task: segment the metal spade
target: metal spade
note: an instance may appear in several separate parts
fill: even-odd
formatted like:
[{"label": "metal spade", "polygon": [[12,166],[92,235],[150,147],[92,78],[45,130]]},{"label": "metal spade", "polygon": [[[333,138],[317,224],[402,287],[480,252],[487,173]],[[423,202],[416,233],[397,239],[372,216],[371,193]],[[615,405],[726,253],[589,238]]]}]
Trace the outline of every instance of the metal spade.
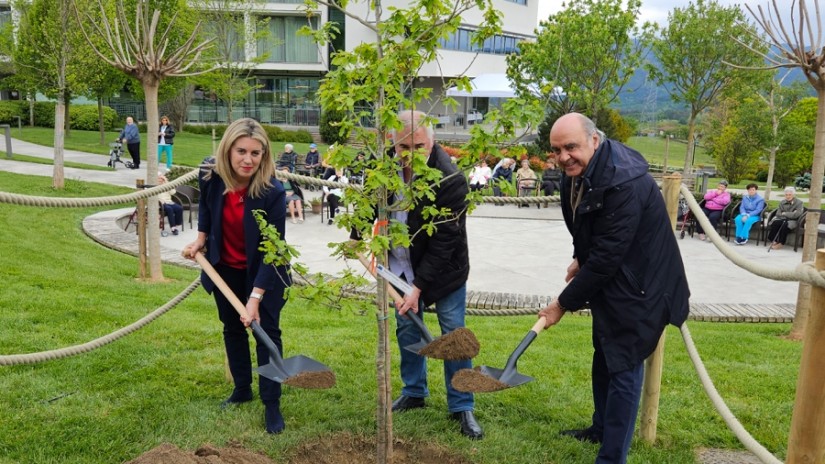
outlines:
[{"label": "metal spade", "polygon": [[[329,388],[335,385],[335,375],[327,366],[317,361],[302,355],[295,356],[283,359],[275,344],[257,322],[253,321],[250,326],[256,339],[265,345],[270,355],[269,363],[256,369],[259,375],[277,382],[301,388]],[[198,263],[227,299],[241,316],[247,317],[245,307],[203,255],[199,252],[195,257]]]},{"label": "metal spade", "polygon": [[453,387],[460,391],[471,392],[486,392],[497,391],[518,386],[530,382],[533,378],[517,372],[517,362],[520,357],[545,326],[546,318],[540,317],[510,356],[504,368],[500,369],[487,366],[481,366],[476,369],[462,369],[456,373],[452,381]]}]

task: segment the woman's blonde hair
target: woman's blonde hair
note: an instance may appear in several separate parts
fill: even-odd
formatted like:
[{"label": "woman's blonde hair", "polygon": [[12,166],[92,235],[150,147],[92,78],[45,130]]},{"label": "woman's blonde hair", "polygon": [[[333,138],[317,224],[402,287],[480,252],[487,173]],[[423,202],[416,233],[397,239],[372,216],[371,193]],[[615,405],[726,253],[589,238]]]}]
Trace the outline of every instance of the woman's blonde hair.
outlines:
[{"label": "woman's blonde hair", "polygon": [[266,131],[258,122],[250,118],[243,118],[235,121],[227,127],[216,151],[214,171],[223,179],[226,186],[226,193],[233,190],[237,187],[230,161],[231,149],[237,140],[244,137],[248,137],[261,143],[263,151],[259,168],[252,177],[248,189],[248,196],[255,198],[260,198],[268,188],[272,187],[271,179],[274,174],[274,162],[272,158],[270,143]]}]

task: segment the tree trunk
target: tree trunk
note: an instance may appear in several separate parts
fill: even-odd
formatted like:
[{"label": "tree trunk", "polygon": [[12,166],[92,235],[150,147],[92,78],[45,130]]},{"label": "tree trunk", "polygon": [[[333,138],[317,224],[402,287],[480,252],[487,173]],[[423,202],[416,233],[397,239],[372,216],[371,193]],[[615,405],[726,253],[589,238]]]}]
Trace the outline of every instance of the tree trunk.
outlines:
[{"label": "tree trunk", "polygon": [[57,189],[63,189],[65,184],[64,179],[64,133],[65,101],[64,92],[58,92],[57,101],[55,109],[54,151],[53,176],[53,187]]},{"label": "tree trunk", "polygon": [[64,100],[64,109],[65,137],[70,137],[71,132],[70,115],[69,113],[70,107],[71,94],[67,91]]},{"label": "tree trunk", "polygon": [[683,170],[685,179],[690,179],[693,175],[693,161],[695,149],[695,129],[696,115],[692,111],[688,123],[688,130],[687,145]]},{"label": "tree trunk", "polygon": [[103,101],[102,97],[98,96],[97,101],[100,139],[100,145],[103,146],[106,144],[106,139],[104,119],[103,108]]},{"label": "tree trunk", "polygon": [[[147,76],[142,83],[144,91],[147,119],[146,124],[147,128],[146,159],[146,183],[150,185],[157,185],[158,174],[157,151],[159,117],[158,112],[158,97],[159,81]],[[158,226],[160,219],[158,198],[154,196],[147,199],[148,209],[148,253],[149,257],[150,281],[160,281],[164,280],[160,250],[160,230]]]},{"label": "tree trunk", "polygon": [[28,98],[29,104],[29,126],[34,128],[35,124],[35,100],[34,98],[30,93]]},{"label": "tree trunk", "polygon": [[776,155],[778,147],[776,146],[771,146],[769,153],[769,159],[768,172],[766,181],[767,183],[765,191],[765,201],[767,202],[770,200],[772,188],[772,184],[775,171],[775,167]]},{"label": "tree trunk", "polygon": [[[825,170],[825,88],[817,88],[818,103],[815,136],[814,157],[811,171],[812,175],[809,195],[808,210],[804,235],[804,244],[801,258],[803,262],[814,261],[816,253],[823,183],[823,174]],[[799,340],[803,338],[810,310],[810,298],[811,290],[808,284],[800,282],[795,317],[790,334],[790,338]]]}]

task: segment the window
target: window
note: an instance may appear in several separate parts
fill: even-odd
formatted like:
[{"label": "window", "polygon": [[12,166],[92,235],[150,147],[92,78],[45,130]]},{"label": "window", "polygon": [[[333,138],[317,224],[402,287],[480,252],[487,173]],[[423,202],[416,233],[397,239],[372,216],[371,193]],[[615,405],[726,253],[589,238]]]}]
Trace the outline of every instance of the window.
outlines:
[{"label": "window", "polygon": [[524,39],[513,36],[501,34],[496,35],[485,40],[482,46],[471,43],[472,37],[475,31],[465,28],[460,28],[446,38],[440,40],[440,45],[442,49],[447,50],[478,52],[489,54],[505,54],[518,53],[517,44]]},{"label": "window", "polygon": [[520,5],[527,5],[527,0],[506,0]]},{"label": "window", "polygon": [[[290,16],[283,17],[270,17],[269,23],[265,26],[269,31],[269,37],[259,40],[257,46],[258,56],[268,55],[265,61],[271,63],[320,63],[318,48],[311,37],[298,35],[298,30],[307,24],[306,17]],[[318,29],[318,17],[312,17],[311,22],[312,29]]]}]

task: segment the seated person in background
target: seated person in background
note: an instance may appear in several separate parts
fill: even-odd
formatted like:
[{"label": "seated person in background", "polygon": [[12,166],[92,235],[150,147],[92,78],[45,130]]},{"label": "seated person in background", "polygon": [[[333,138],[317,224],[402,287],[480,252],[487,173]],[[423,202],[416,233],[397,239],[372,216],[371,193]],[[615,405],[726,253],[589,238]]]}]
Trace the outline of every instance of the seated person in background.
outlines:
[{"label": "seated person in background", "polygon": [[[715,230],[724,209],[731,201],[730,193],[726,191],[728,184],[726,180],[721,180],[715,190],[708,190],[704,196],[705,202],[702,208],[703,212],[708,218],[713,229]],[[697,221],[697,230],[700,240],[705,241],[706,237],[702,227]]]},{"label": "seated person in background", "polygon": [[507,163],[509,163],[512,170],[515,166],[515,160],[511,158],[501,158],[503,159],[499,160],[492,170],[493,178],[496,174],[499,169]]},{"label": "seated person in background", "polygon": [[281,155],[276,164],[276,169],[280,170],[285,167],[288,168],[288,172],[294,173],[297,160],[297,153],[292,149],[294,148],[292,144],[285,144],[285,151]]},{"label": "seated person in background", "polygon": [[[357,154],[352,166],[349,170],[350,174],[350,178],[352,182],[356,184],[363,185],[364,179],[366,156],[365,151],[359,151]],[[325,179],[331,176],[336,174],[338,170],[337,169],[332,172],[327,171]]]},{"label": "seated person in background", "polygon": [[[299,185],[293,181],[283,180],[282,183],[286,193],[285,196],[292,223],[295,224],[296,222],[304,223],[303,208],[303,193]],[[289,172],[289,167],[283,167],[278,170],[285,172]],[[296,220],[296,213],[297,215],[297,222]]]},{"label": "seated person in background", "polygon": [[305,161],[305,168],[308,172],[310,177],[316,177],[321,166],[320,161],[320,154],[317,149],[317,145],[313,142],[309,147],[309,151],[306,156]]},{"label": "seated person in background", "polygon": [[748,193],[742,198],[742,202],[740,208],[740,214],[736,216],[735,220],[736,232],[736,244],[743,245],[748,241],[750,230],[753,224],[760,220],[760,215],[765,206],[765,201],[757,192],[758,185],[751,183],[746,186]]},{"label": "seated person in background", "polygon": [[492,171],[488,166],[486,160],[482,159],[472,170],[469,177],[469,188],[473,191],[484,189],[492,176]]},{"label": "seated person in background", "polygon": [[536,173],[531,169],[528,158],[521,161],[521,166],[516,173],[516,180],[519,191],[519,196],[525,196],[525,193],[536,188],[538,182]]},{"label": "seated person in background", "polygon": [[[179,235],[183,221],[183,207],[173,201],[172,196],[176,191],[173,189],[158,194],[158,199],[162,206],[164,211],[164,214],[168,219],[171,229],[173,235]],[[169,180],[163,175],[158,175],[158,184],[161,185],[165,184]]]},{"label": "seated person in background", "polygon": [[799,220],[805,212],[804,206],[801,200],[795,197],[795,187],[786,187],[784,190],[784,199],[780,201],[779,205],[774,216],[769,225],[769,231],[766,239],[772,242],[771,247],[773,250],[779,249],[785,244],[787,237],[789,231],[796,229]]},{"label": "seated person in background", "polygon": [[[338,187],[331,188],[327,186],[323,186],[323,191],[326,196],[329,209],[329,216],[328,225],[332,224],[339,205],[339,201],[343,194],[343,190]],[[349,183],[347,177],[344,176],[343,171],[341,168],[335,170],[334,174],[327,178],[328,181],[344,183]]]},{"label": "seated person in background", "polygon": [[514,160],[507,158],[505,158],[501,163],[497,170],[494,170],[492,177],[494,196],[502,196],[502,193],[498,183],[503,182],[512,183],[512,178],[513,168],[515,164]]},{"label": "seated person in background", "polygon": [[561,178],[561,172],[557,167],[554,159],[548,158],[545,162],[545,168],[542,175],[542,190],[545,196],[553,196],[557,190],[559,190]]}]

